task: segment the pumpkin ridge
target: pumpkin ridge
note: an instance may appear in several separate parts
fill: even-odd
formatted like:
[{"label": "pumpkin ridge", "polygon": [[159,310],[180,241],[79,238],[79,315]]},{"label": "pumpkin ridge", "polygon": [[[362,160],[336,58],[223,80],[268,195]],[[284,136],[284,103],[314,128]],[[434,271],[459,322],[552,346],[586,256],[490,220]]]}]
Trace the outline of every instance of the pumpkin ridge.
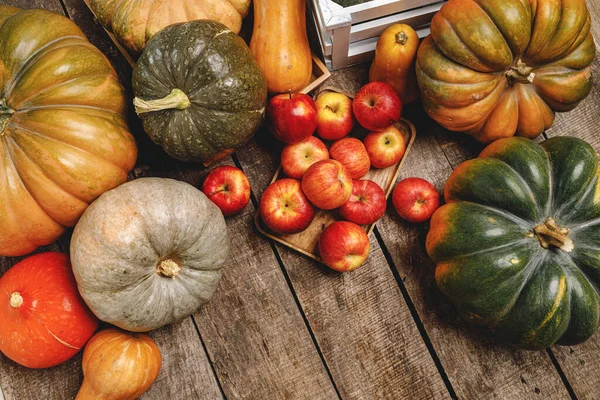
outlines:
[{"label": "pumpkin ridge", "polygon": [[[447,20],[445,16],[438,12],[435,16],[439,15],[450,29],[455,36],[462,45],[464,50],[468,51],[478,63],[482,66],[486,65],[474,52],[463,40],[458,34],[451,23]],[[500,72],[498,71],[494,71],[490,68],[487,69],[490,71],[479,71],[461,63],[453,58],[448,54],[444,50],[444,49],[436,45],[436,46],[447,58],[460,65],[464,65],[465,67],[473,70],[479,72]]]},{"label": "pumpkin ridge", "polygon": [[483,14],[485,14],[487,18],[488,18],[492,25],[503,39],[506,46],[510,51],[512,56],[513,60],[515,59],[515,55],[513,51],[506,38],[502,32],[498,27],[498,25],[496,22],[485,9],[481,6],[479,2],[481,0],[472,0],[472,2],[475,6],[481,10]]},{"label": "pumpkin ridge", "polygon": [[[108,160],[96,154],[64,141],[61,141],[53,137],[39,132],[33,131],[13,122],[10,124],[18,129],[37,136],[42,137],[60,144],[77,150],[85,153],[93,157],[109,164],[125,172],[126,172],[122,167],[114,163],[110,160]],[[33,159],[22,149],[24,154],[26,154],[29,159],[37,165]],[[81,199],[80,199],[82,201],[86,201]],[[51,179],[50,177],[47,178]],[[76,197],[75,195],[72,196]]]},{"label": "pumpkin ridge", "polygon": [[[87,42],[85,38],[78,36],[70,35],[57,38],[49,42],[37,50],[21,65],[19,69],[12,78],[13,79],[8,81],[11,82],[6,87],[7,89],[5,90],[4,97],[8,97],[14,88],[17,82],[21,79],[22,75],[26,72],[29,67],[41,53],[54,44],[63,40],[70,39],[78,39],[83,41],[88,43],[90,46],[95,48],[91,43]],[[68,47],[67,45],[62,47]]]},{"label": "pumpkin ridge", "polygon": [[54,84],[41,89],[31,95],[25,99],[21,101],[23,107],[17,108],[16,112],[17,111],[27,111],[28,109],[26,105],[29,101],[49,90],[54,89],[61,86],[61,85],[73,83],[75,81],[81,78],[88,78],[98,76],[106,76],[106,73],[92,73],[94,74],[84,75],[78,76],[59,83]]}]

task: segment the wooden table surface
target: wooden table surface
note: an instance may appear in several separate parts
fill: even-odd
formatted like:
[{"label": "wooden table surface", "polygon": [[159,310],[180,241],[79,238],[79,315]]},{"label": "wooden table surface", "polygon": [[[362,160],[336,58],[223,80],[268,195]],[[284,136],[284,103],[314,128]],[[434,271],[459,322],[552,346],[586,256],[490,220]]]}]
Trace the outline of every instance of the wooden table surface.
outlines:
[{"label": "wooden table surface", "polygon": [[[600,399],[600,332],[583,345],[571,347],[555,346],[542,352],[514,350],[498,343],[487,330],[468,327],[435,286],[432,264],[423,248],[428,225],[411,225],[401,220],[390,207],[371,237],[371,253],[368,261],[355,272],[344,274],[333,273],[315,262],[261,236],[252,225],[257,202],[276,169],[280,147],[269,134],[261,130],[250,144],[222,163],[240,166],[251,179],[252,201],[241,215],[227,219],[233,252],[225,267],[223,278],[213,300],[183,322],[151,333],[164,357],[161,375],[142,399],[402,399],[570,399]],[[418,176],[433,182],[440,191],[453,168],[463,161],[476,156],[483,147],[465,135],[448,132],[429,119],[419,105],[407,106],[403,115],[417,126],[417,139],[399,177]],[[81,354],[61,366],[45,370],[28,370],[0,355],[0,384],[7,400],[73,399],[82,381]],[[0,0],[1,3],[27,8],[45,8],[70,17],[109,58],[130,92],[131,69],[81,0]],[[207,171],[201,165],[177,162],[151,143],[132,114],[130,123],[140,148],[139,163],[129,178],[148,176],[172,177],[199,187]],[[546,136],[571,135],[585,139],[600,150],[600,58],[591,66],[597,79],[591,93],[574,111],[559,115]],[[364,65],[334,72],[329,83],[353,92],[365,82],[368,67]],[[600,0],[588,0],[595,38],[600,39]],[[68,236],[39,251],[68,251]],[[0,274],[21,258],[0,258]]]}]

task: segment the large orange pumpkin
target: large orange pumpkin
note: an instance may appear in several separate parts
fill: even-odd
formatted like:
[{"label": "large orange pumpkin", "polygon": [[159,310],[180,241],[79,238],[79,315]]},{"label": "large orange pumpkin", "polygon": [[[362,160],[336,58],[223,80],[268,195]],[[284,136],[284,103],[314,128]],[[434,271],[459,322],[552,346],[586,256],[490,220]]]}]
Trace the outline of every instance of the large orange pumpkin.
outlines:
[{"label": "large orange pumpkin", "polygon": [[109,62],[98,49],[89,43],[79,28],[66,17],[43,10],[23,10],[0,5],[0,255],[8,256],[23,255],[56,240],[67,226],[73,226],[86,208],[101,193],[124,182],[135,162],[137,153],[135,141],[128,131],[124,116],[126,105],[124,90]]},{"label": "large orange pumpkin", "polygon": [[448,129],[467,132],[483,143],[516,134],[531,138],[536,137],[552,124],[555,111],[569,111],[590,93],[592,82],[590,65],[595,55],[595,45],[590,29],[590,17],[584,0],[449,0],[434,17],[431,24],[431,34],[420,46],[417,59],[417,75],[425,109],[432,118]]}]

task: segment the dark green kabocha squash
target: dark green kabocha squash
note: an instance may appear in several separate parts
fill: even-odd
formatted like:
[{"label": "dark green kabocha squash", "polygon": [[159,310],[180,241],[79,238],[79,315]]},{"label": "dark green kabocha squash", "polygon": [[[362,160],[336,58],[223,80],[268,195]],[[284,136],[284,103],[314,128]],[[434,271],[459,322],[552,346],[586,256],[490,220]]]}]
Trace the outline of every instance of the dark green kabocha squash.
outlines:
[{"label": "dark green kabocha squash", "polygon": [[134,67],[133,75],[134,105],[146,131],[152,140],[164,148],[167,153],[180,160],[210,163],[230,154],[250,139],[264,118],[267,93],[266,80],[249,49],[242,39],[221,23],[205,20],[197,20],[190,22],[168,26],[151,39]]},{"label": "dark green kabocha squash", "polygon": [[456,305],[460,313],[470,322],[490,327],[503,341],[527,349],[541,349],[557,343],[568,345],[580,343],[591,337],[598,328],[600,315],[600,191],[597,154],[589,144],[574,137],[556,137],[538,144],[527,139],[514,137],[499,140],[485,148],[478,158],[467,161],[458,166],[447,181],[444,194],[447,204],[438,209],[432,218],[426,244],[428,253],[436,264],[436,280],[439,287]]}]

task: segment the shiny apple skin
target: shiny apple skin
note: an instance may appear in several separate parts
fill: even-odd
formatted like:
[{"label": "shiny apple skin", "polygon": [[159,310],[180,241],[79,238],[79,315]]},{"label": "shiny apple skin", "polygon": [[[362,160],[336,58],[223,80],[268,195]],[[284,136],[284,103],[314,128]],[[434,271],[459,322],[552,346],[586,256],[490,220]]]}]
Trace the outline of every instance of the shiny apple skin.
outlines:
[{"label": "shiny apple skin", "polygon": [[267,119],[269,128],[275,137],[281,141],[288,144],[292,144],[300,142],[313,134],[317,125],[317,109],[314,101],[309,95],[299,93],[293,94],[281,94],[273,97],[269,102],[267,106]]},{"label": "shiny apple skin", "polygon": [[311,203],[317,207],[325,210],[329,210],[337,208],[341,206],[350,198],[352,191],[352,178],[346,169],[340,162],[333,160],[322,160],[310,166],[304,174],[302,178],[302,190]]},{"label": "shiny apple skin", "polygon": [[212,202],[216,204],[225,216],[231,216],[237,214],[243,210],[249,202],[251,190],[249,181],[246,175],[241,169],[231,166],[221,166],[210,171],[203,184],[201,190]]},{"label": "shiny apple skin", "polygon": [[386,208],[386,198],[385,193],[381,187],[376,183],[370,180],[354,180],[352,194],[349,200],[339,208],[340,215],[343,219],[361,225],[367,225],[375,223],[384,215]]},{"label": "shiny apple skin", "polygon": [[367,174],[371,166],[369,156],[363,142],[355,138],[343,138],[332,145],[329,151],[331,158],[343,164],[349,172],[352,179],[358,179]]},{"label": "shiny apple skin", "polygon": [[434,186],[426,180],[419,178],[406,178],[398,183],[393,190],[392,201],[395,209],[402,218],[412,223],[420,223],[429,220],[440,204],[440,198],[439,194]]},{"label": "shiny apple skin", "polygon": [[353,101],[353,112],[356,119],[361,126],[371,131],[381,130],[397,122],[400,118],[402,114],[402,103],[395,89],[390,85],[384,82],[371,82],[360,89],[356,94]]},{"label": "shiny apple skin", "polygon": [[272,184],[264,191],[260,201],[259,210],[260,215],[263,221],[272,231],[282,234],[293,234],[301,232],[307,228],[313,220],[315,213],[314,207],[310,203],[302,191],[300,182],[294,179],[286,178],[277,181]]},{"label": "shiny apple skin", "polygon": [[319,136],[326,140],[338,140],[346,136],[351,132],[355,125],[355,121],[352,108],[352,100],[342,93],[328,92],[319,96],[315,102],[317,107],[317,124],[316,131]]},{"label": "shiny apple skin", "polygon": [[290,178],[301,179],[306,170],[313,164],[319,161],[329,159],[329,151],[323,142],[314,136],[311,136],[306,139],[298,143],[294,144],[286,145],[283,150],[281,156],[281,163],[284,174]]},{"label": "shiny apple skin", "polygon": [[319,252],[322,261],[330,268],[339,272],[346,272],[354,270],[362,264],[368,257],[370,249],[370,244],[368,236],[360,226],[354,223],[345,221],[337,221],[330,225],[321,233],[318,244]]},{"label": "shiny apple skin", "polygon": [[375,131],[371,132],[365,137],[364,144],[371,163],[376,168],[387,168],[399,162],[406,150],[406,142],[400,130],[392,125],[381,131]]}]

